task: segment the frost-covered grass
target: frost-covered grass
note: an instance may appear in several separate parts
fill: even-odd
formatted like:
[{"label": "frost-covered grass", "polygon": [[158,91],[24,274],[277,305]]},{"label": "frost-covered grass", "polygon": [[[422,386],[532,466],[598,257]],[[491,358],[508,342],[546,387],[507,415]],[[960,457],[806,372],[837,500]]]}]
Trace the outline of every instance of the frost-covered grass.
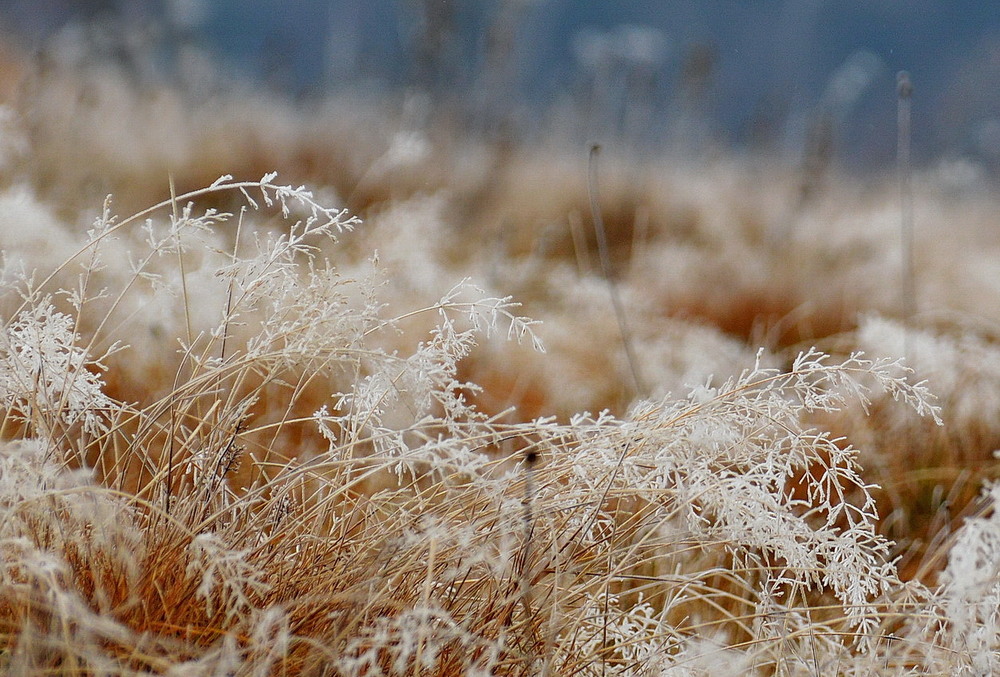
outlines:
[{"label": "frost-covered grass", "polygon": [[[941,252],[918,248],[923,314],[907,323],[895,320],[894,215],[881,194],[832,182],[829,197],[790,208],[795,180],[772,166],[768,191],[749,167],[731,159],[691,169],[610,163],[602,201],[636,363],[627,365],[586,211],[585,169],[557,153],[499,153],[482,144],[437,151],[433,130],[403,125],[391,135],[318,133],[326,112],[299,126],[301,113],[265,106],[241,114],[218,102],[202,117],[162,98],[138,105],[133,93],[103,73],[106,96],[87,100],[96,109],[52,137],[74,86],[52,80],[10,122],[1,206],[0,360],[0,671],[11,674],[358,675],[991,674],[999,669],[1000,549],[990,451],[1000,445],[995,337],[988,247],[958,232]],[[275,176],[190,182],[228,158],[243,177],[263,160],[238,142],[242,130],[318,183],[314,192]],[[84,165],[57,163],[60,144],[126,195],[131,215],[118,215],[115,199],[82,206],[73,200],[92,191]],[[114,153],[130,125],[155,130],[127,153]],[[960,208],[942,193],[922,213],[946,220]],[[101,111],[110,99],[131,116],[118,128]],[[942,275],[962,255],[977,264],[959,275]],[[168,154],[174,181],[153,179]],[[642,377],[638,396],[627,383],[631,368]]]}]

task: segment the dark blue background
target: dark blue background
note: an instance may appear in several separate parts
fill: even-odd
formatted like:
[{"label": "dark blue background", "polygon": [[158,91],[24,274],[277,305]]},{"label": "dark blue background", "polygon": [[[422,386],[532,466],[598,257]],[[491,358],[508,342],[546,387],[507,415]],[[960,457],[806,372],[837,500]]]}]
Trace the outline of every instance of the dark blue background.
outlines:
[{"label": "dark blue background", "polygon": [[[987,166],[1000,166],[1000,3],[978,0],[760,0],[749,1],[635,0],[451,0],[453,30],[436,75],[422,71],[417,56],[423,7],[419,0],[186,0],[202,12],[185,21],[183,0],[124,1],[0,0],[0,20],[33,48],[46,44],[70,21],[111,21],[123,26],[154,25],[157,46],[178,39],[214,55],[229,75],[304,99],[344,91],[381,95],[417,86],[443,99],[477,101],[495,109],[498,101],[520,112],[514,117],[522,128],[539,123],[554,106],[595,105],[595,83],[573,49],[582,34],[613,36],[622,25],[653,27],[662,34],[664,50],[643,93],[645,140],[665,139],[683,101],[679,75],[694,44],[713,48],[717,60],[695,113],[717,142],[738,149],[752,146],[761,127],[769,128],[771,147],[786,150],[804,142],[809,120],[828,107],[831,82],[852,56],[868,64],[868,83],[848,103],[832,110],[838,160],[848,165],[875,166],[891,163],[895,147],[896,71],[908,69],[914,81],[914,151],[922,162],[953,156],[971,157]],[[517,8],[510,76],[499,83],[487,77],[487,31],[503,8]],[[604,107],[626,109],[635,102],[626,94],[605,91]],[[608,76],[612,82],[627,75],[620,67]]]}]

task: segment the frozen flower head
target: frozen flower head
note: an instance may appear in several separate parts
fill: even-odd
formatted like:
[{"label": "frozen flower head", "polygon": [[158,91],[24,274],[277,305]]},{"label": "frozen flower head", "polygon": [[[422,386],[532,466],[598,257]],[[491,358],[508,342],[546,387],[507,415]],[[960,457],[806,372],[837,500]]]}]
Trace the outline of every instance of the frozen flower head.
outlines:
[{"label": "frozen flower head", "polygon": [[56,310],[52,303],[47,301],[23,310],[8,324],[0,338],[0,402],[45,434],[59,434],[80,423],[88,433],[97,434],[106,429],[103,415],[112,409],[113,403],[102,391],[103,381],[97,372],[103,368],[99,361],[91,359],[79,344],[80,337],[75,334],[75,318]]}]

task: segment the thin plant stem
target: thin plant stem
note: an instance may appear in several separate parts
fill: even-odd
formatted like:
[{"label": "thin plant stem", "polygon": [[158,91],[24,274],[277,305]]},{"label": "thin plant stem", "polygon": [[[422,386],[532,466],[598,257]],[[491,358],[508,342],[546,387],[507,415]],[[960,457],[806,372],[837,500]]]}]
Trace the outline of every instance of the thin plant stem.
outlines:
[{"label": "thin plant stem", "polygon": [[916,296],[914,250],[914,212],[911,167],[911,102],[913,87],[908,72],[900,71],[897,76],[897,125],[898,129],[897,154],[897,165],[899,185],[901,214],[902,268],[902,312],[904,321],[911,322],[916,312]]},{"label": "thin plant stem", "polygon": [[597,158],[601,148],[599,144],[592,144],[590,148],[588,190],[602,272],[607,285],[621,335],[624,350],[629,369],[630,383],[633,396],[642,396],[644,392],[638,372],[637,359],[634,351],[631,331],[629,327],[620,293],[612,274],[610,256],[606,232],[601,214],[597,181],[598,173]]}]

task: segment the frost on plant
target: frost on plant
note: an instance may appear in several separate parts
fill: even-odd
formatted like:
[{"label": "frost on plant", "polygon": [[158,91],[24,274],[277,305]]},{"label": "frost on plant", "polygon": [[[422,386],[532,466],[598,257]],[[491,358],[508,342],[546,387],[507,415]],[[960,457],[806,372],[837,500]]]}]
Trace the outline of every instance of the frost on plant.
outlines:
[{"label": "frost on plant", "polygon": [[395,615],[382,616],[361,628],[358,636],[352,639],[337,662],[337,673],[347,677],[353,675],[402,675],[414,670],[430,670],[438,666],[445,652],[455,655],[452,661],[466,674],[492,674],[498,647],[467,631],[445,611],[431,606],[418,606]]},{"label": "frost on plant", "polygon": [[114,404],[102,391],[103,382],[96,372],[103,369],[101,362],[90,358],[78,343],[80,338],[75,332],[75,323],[73,317],[57,311],[47,300],[36,306],[23,310],[8,324],[0,341],[0,396],[4,405],[32,424],[40,426],[40,433],[62,433],[63,429],[80,423],[92,435],[107,429],[104,419]]},{"label": "frost on plant", "polygon": [[[91,483],[89,471],[66,469],[52,458],[51,450],[39,439],[5,443],[0,449],[0,599],[6,624],[2,666],[5,674],[46,674],[73,661],[95,674],[113,672],[116,662],[109,648],[117,643],[127,644],[135,640],[132,631],[110,612],[119,585],[127,590],[141,582],[136,562],[145,548],[126,504],[107,490]],[[77,576],[90,582],[86,590],[76,585]]]},{"label": "frost on plant", "polygon": [[[259,182],[221,181],[122,220],[105,211],[80,250],[93,249],[90,265],[68,296],[77,316],[59,312],[42,284],[8,320],[0,346],[0,395],[10,414],[26,421],[41,439],[30,453],[0,455],[2,576],[11,583],[30,565],[58,601],[85,619],[84,604],[128,619],[79,642],[121,642],[123,656],[152,656],[143,668],[159,674],[287,673],[641,675],[796,671],[811,650],[835,666],[880,644],[885,623],[881,608],[899,585],[887,541],[876,532],[878,512],[851,445],[806,423],[811,414],[862,405],[883,394],[932,419],[938,415],[924,383],[911,384],[899,363],[852,353],[839,360],[809,349],[781,371],[762,357],[736,379],[693,387],[687,397],[638,401],[624,416],[606,412],[525,421],[480,410],[463,364],[484,359],[479,344],[498,337],[543,351],[534,326],[510,297],[477,287],[463,276],[436,299],[380,298],[381,268],[334,244],[356,221],[268,175]],[[122,333],[162,352],[139,363],[159,372],[163,392],[126,407],[103,393],[122,381],[123,353],[90,358],[88,345],[110,345]],[[96,437],[76,459],[98,458],[122,505],[105,499],[87,513],[62,468],[41,463],[43,453],[57,459],[77,429]],[[968,611],[974,599],[990,598],[990,577],[969,592],[952,585],[954,627],[993,627],[986,610]],[[58,532],[93,534],[99,525],[109,531],[94,562],[114,563],[113,575],[97,571]],[[242,209],[197,211],[197,199],[221,191],[246,202]],[[973,551],[977,567],[991,556],[963,542],[950,567]],[[115,505],[129,528],[116,533],[106,522]],[[90,666],[112,672],[116,661],[95,652]],[[113,598],[122,579],[135,597]],[[987,657],[994,645],[970,632]],[[118,560],[105,552],[122,543]]]},{"label": "frost on plant", "polygon": [[227,622],[232,622],[237,616],[247,613],[255,607],[255,598],[266,592],[269,586],[262,579],[262,573],[248,560],[249,552],[230,549],[219,537],[212,534],[199,534],[191,543],[187,574],[199,580],[195,594],[205,602],[207,615],[223,612]]},{"label": "frost on plant", "polygon": [[[831,593],[843,607],[844,617],[863,645],[873,639],[880,620],[876,601],[897,583],[887,541],[876,533],[877,510],[856,461],[856,450],[831,436],[802,426],[802,413],[817,410],[833,410],[853,400],[868,401],[871,379],[923,413],[936,413],[923,384],[912,385],[888,372],[894,365],[853,355],[839,365],[817,351],[800,355],[789,372],[757,367],[718,387],[698,387],[687,400],[640,403],[627,421],[576,419],[572,427],[580,442],[572,458],[574,481],[588,487],[589,494],[633,492],[651,504],[645,508],[659,531],[646,532],[647,551],[633,550],[635,560],[662,558],[661,568],[686,567],[671,541],[691,541],[709,548],[722,546],[732,559],[733,572],[745,572],[763,603],[769,594],[789,595],[797,589]],[[608,536],[618,528],[614,511],[598,509],[581,523],[582,532],[600,552],[610,546]],[[694,569],[692,582],[703,575]]]},{"label": "frost on plant", "polygon": [[965,658],[962,675],[995,675],[1000,668],[1000,514],[995,507],[1000,499],[1000,485],[994,484],[987,491],[992,503],[992,512],[987,516],[973,517],[966,521],[950,551],[948,564],[942,577],[943,608],[948,625],[946,635],[953,650]]},{"label": "frost on plant", "polygon": [[[467,396],[479,389],[475,384],[462,382],[457,378],[459,362],[470,355],[480,337],[488,338],[498,333],[516,341],[528,340],[536,350],[542,351],[541,342],[533,331],[534,321],[513,313],[517,305],[508,298],[489,297],[467,280],[463,280],[433,305],[418,312],[437,314],[437,323],[430,331],[430,338],[419,343],[413,353],[407,356],[379,351],[369,351],[363,362],[367,374],[355,382],[351,390],[339,395],[335,408],[341,414],[331,417],[327,408],[317,412],[317,420],[333,445],[368,437],[377,451],[400,460],[394,465],[397,473],[416,464],[433,467],[442,461],[463,472],[475,473],[486,459],[483,454],[472,453],[466,439],[483,436],[477,447],[483,447],[494,434],[489,419],[468,401]],[[372,331],[391,329],[397,320],[381,321]],[[343,436],[334,439],[331,424],[339,426]]]}]

